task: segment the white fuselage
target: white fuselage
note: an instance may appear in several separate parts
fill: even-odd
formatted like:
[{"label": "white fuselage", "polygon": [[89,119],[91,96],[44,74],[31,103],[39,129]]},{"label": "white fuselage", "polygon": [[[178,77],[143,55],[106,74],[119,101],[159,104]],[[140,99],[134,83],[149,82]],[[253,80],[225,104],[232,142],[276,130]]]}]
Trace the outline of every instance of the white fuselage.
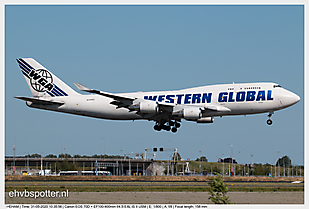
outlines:
[{"label": "white fuselage", "polygon": [[[300,100],[299,96],[285,89],[274,83],[245,83],[241,84],[230,84],[214,85],[170,91],[146,92],[124,93],[118,95],[127,96],[164,103],[172,105],[173,112],[191,106],[214,106],[231,109],[229,111],[211,111],[203,113],[203,117],[213,116],[211,117],[230,115],[242,115],[272,112],[286,108],[296,103]],[[44,105],[33,103],[28,100],[27,105],[30,107],[86,116],[104,119],[121,120],[149,119],[149,116],[143,116],[126,108],[117,108],[115,104],[110,104],[114,99],[96,94],[82,95],[78,94],[73,96],[66,96],[56,97],[55,101],[65,102],[63,105]]]}]

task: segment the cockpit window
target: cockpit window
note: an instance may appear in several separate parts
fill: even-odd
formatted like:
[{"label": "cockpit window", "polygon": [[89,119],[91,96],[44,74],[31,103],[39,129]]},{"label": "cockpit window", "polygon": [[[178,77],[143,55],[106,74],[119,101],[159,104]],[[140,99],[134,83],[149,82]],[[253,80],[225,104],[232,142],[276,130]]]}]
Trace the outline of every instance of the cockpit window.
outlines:
[{"label": "cockpit window", "polygon": [[282,87],[279,85],[274,85],[273,88]]}]

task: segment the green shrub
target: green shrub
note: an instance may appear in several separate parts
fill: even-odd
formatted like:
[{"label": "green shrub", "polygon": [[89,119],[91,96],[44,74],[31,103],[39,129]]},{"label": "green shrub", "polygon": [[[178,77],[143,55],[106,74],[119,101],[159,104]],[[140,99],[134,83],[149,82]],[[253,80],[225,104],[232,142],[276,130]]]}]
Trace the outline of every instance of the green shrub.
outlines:
[{"label": "green shrub", "polygon": [[225,186],[222,177],[218,173],[214,173],[217,175],[217,178],[210,178],[211,181],[208,184],[210,185],[210,189],[209,194],[210,194],[209,198],[213,203],[218,204],[229,204],[229,196],[226,196],[226,195],[228,191],[228,187]]}]

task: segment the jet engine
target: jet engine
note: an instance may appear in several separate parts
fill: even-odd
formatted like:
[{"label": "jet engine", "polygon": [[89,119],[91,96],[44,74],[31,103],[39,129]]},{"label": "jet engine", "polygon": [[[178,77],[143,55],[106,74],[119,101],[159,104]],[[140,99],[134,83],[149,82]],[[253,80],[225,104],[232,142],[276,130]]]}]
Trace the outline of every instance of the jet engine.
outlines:
[{"label": "jet engine", "polygon": [[195,121],[198,123],[213,123],[213,117],[203,117],[197,120]]},{"label": "jet engine", "polygon": [[129,107],[129,109],[137,111],[141,113],[149,113],[149,114],[153,113],[157,113],[159,112],[159,108],[157,103],[155,102],[139,102],[138,104],[134,104]]},{"label": "jet engine", "polygon": [[202,117],[202,113],[200,108],[196,107],[191,107],[193,108],[186,108],[182,110],[184,119],[193,120],[200,119]]}]

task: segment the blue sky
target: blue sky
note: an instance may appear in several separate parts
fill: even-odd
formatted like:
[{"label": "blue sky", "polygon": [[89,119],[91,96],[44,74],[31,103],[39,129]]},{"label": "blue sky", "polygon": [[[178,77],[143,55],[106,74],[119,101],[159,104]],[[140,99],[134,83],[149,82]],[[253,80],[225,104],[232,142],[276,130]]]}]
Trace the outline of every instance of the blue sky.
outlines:
[{"label": "blue sky", "polygon": [[[295,164],[304,164],[304,6],[298,6],[18,6],[5,6],[5,155],[13,155],[13,145],[16,144],[16,155],[23,155],[27,153],[60,154],[66,146],[66,152],[72,154],[98,154],[104,152],[108,154],[141,153],[147,148],[158,147],[177,148],[183,158],[196,159],[201,154],[206,156],[209,161],[215,161],[220,157],[231,156],[231,145],[233,145],[233,156],[241,163],[249,163],[253,154],[253,162],[264,163],[274,163],[276,158],[286,155],[290,156]],[[123,92],[169,90],[224,83],[264,82],[275,82],[300,96],[301,100],[298,104],[273,114],[273,126],[266,125],[267,114],[258,115],[216,118],[213,124],[202,125],[184,121],[177,134],[163,131],[157,132],[153,130],[153,122],[143,121],[127,122],[94,119],[28,108],[24,103],[13,96],[32,96],[18,66],[15,58],[32,57],[77,91],[73,83],[78,82],[88,87],[114,93]],[[168,159],[171,151],[157,154],[158,159]]]}]

